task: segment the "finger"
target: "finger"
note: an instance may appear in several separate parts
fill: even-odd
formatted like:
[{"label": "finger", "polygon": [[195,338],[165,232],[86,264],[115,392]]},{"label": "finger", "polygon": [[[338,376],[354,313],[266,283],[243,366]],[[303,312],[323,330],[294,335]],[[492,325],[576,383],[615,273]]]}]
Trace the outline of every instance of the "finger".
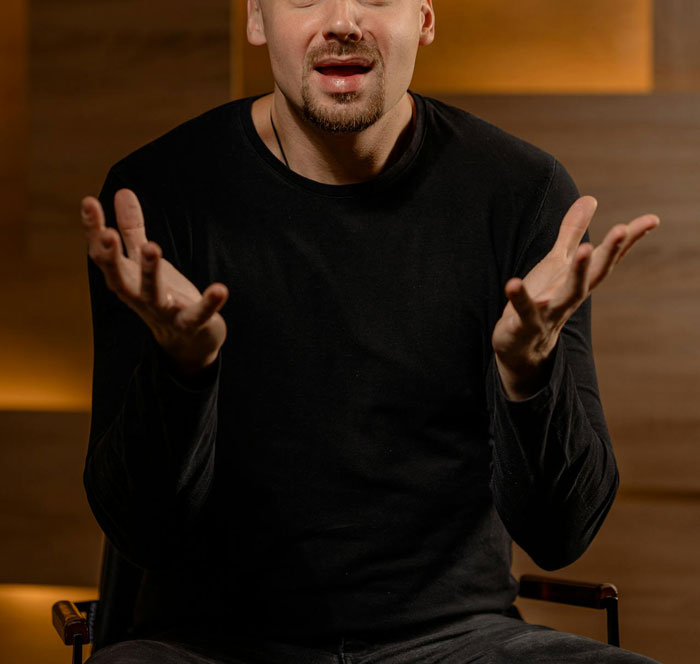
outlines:
[{"label": "finger", "polygon": [[133,259],[138,260],[142,248],[147,242],[144,219],[140,204],[134,192],[128,189],[121,189],[115,193],[114,203],[117,225],[123,237],[128,256]]},{"label": "finger", "polygon": [[163,308],[166,304],[162,286],[161,273],[161,264],[162,252],[159,246],[152,242],[145,244],[141,250],[141,273],[140,296],[141,301],[145,304]]},{"label": "finger", "polygon": [[590,266],[592,258],[593,248],[590,243],[580,244],[577,249],[569,269],[569,273],[558,295],[552,299],[549,306],[550,316],[562,322],[583,302],[590,292]]},{"label": "finger", "polygon": [[597,200],[591,196],[583,196],[576,201],[568,210],[562,221],[557,239],[555,243],[554,249],[561,252],[568,257],[572,255],[577,249],[581,242],[589,226],[597,207]]},{"label": "finger", "polygon": [[123,248],[119,234],[114,228],[106,228],[101,232],[100,246],[93,258],[105,277],[108,287],[123,299],[130,299],[135,297],[137,292],[136,284],[126,268],[127,259],[123,256]]},{"label": "finger", "polygon": [[228,298],[228,290],[226,286],[220,283],[216,283],[210,285],[203,293],[201,300],[179,312],[177,322],[184,328],[195,329],[202,326],[215,314],[222,308]]},{"label": "finger", "polygon": [[505,290],[506,295],[526,327],[537,328],[541,327],[541,318],[537,307],[535,303],[529,295],[522,280],[520,279],[510,279],[506,285]]},{"label": "finger", "polygon": [[105,217],[100,201],[90,195],[81,200],[81,219],[88,245],[90,255],[99,251],[102,238],[102,232],[106,227]]},{"label": "finger", "polygon": [[645,235],[655,229],[660,225],[660,220],[658,216],[652,214],[648,214],[637,218],[627,224],[628,233],[627,238],[616,261],[619,262],[629,251],[633,245]]},{"label": "finger", "polygon": [[619,259],[628,236],[628,228],[625,224],[620,224],[611,229],[606,236],[601,244],[593,252],[592,256],[589,276],[591,289],[595,288],[610,272]]}]

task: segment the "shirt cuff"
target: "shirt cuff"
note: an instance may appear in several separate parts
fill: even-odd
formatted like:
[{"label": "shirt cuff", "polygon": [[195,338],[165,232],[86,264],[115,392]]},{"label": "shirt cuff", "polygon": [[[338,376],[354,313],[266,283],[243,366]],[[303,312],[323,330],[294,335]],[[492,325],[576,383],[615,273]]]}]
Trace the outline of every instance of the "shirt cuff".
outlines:
[{"label": "shirt cuff", "polygon": [[541,413],[551,409],[560,391],[565,375],[565,340],[560,336],[554,349],[552,360],[549,364],[549,377],[547,383],[538,391],[532,395],[522,400],[512,400],[507,396],[494,358],[491,363],[491,369],[492,391],[497,401],[501,403],[513,416],[522,413]]},{"label": "shirt cuff", "polygon": [[209,391],[215,387],[218,381],[221,367],[221,351],[217,356],[216,360],[200,372],[191,375],[180,373],[171,358],[155,340],[150,334],[146,343],[145,355],[150,359],[151,368],[154,384],[160,388],[171,389],[193,394]]}]

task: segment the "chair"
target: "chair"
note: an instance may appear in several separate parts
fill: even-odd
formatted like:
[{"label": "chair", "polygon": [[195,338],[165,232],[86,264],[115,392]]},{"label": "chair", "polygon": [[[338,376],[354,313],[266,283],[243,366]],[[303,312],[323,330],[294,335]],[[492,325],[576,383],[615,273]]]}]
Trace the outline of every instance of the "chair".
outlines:
[{"label": "chair", "polygon": [[56,602],[52,607],[52,622],[65,645],[73,645],[73,664],[82,664],[82,645],[92,643],[92,652],[111,644],[131,638],[131,620],[139,588],[142,580],[143,570],[126,560],[106,538],[104,542],[98,593],[99,599],[73,603],[67,600]]},{"label": "chair", "polygon": [[[52,618],[54,627],[65,644],[73,646],[73,664],[82,664],[82,645],[92,643],[92,652],[111,644],[131,638],[131,618],[142,577],[142,570],[122,557],[109,541],[105,539],[99,588],[99,599],[74,603],[67,600],[56,602],[52,608]],[[620,646],[618,615],[618,592],[615,585],[561,580],[538,575],[524,574],[519,579],[519,597],[554,602],[606,611],[608,644]],[[521,618],[519,611],[513,607],[515,616]]]}]

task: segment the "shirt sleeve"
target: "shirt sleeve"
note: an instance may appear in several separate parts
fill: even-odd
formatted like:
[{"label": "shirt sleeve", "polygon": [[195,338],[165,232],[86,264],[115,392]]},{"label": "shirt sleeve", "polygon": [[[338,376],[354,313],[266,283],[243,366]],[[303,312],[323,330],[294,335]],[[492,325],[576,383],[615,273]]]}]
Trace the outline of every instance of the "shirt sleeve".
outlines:
[{"label": "shirt sleeve", "polygon": [[[573,562],[585,551],[602,524],[614,500],[619,481],[616,464],[599,396],[591,343],[591,306],[589,298],[565,324],[554,352],[548,384],[528,399],[515,402],[506,397],[494,359],[486,375],[493,445],[492,492],[499,515],[513,539],[544,569],[557,569]],[[515,274],[524,275],[551,249],[564,215],[578,195],[575,185],[562,166],[555,162],[549,185],[515,269]]]},{"label": "shirt sleeve", "polygon": [[[84,473],[84,483],[89,503],[98,522],[108,538],[127,559],[144,568],[164,568],[170,565],[207,499],[213,482],[220,358],[203,373],[193,378],[178,376],[144,322],[108,289],[100,269],[89,259],[88,267],[93,323],[94,358],[91,431]],[[167,227],[167,215],[112,169],[99,196],[109,226],[116,226],[113,202],[115,192],[124,187],[133,188],[143,206],[148,236],[162,247],[164,256],[173,263],[177,254]]]}]

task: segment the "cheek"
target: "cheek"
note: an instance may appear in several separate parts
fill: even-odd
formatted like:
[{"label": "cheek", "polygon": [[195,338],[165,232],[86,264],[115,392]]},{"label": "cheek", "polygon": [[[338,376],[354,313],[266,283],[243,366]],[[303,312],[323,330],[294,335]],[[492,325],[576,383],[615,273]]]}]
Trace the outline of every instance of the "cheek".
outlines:
[{"label": "cheek", "polygon": [[413,64],[410,56],[417,51],[420,37],[420,27],[417,21],[413,18],[409,19],[404,16],[397,18],[391,22],[390,29],[383,28],[374,33],[378,44],[384,44],[383,49],[388,56],[396,66],[402,66],[406,67]]},{"label": "cheek", "polygon": [[402,83],[412,75],[418,46],[418,38],[415,30],[406,29],[403,34],[394,32],[391,36],[388,36],[384,42],[386,46],[384,53],[387,82],[390,83],[394,80],[398,83]]},{"label": "cheek", "polygon": [[270,25],[267,36],[267,47],[269,51],[271,64],[274,72],[284,72],[289,75],[294,72],[302,72],[309,41],[303,38],[303,29],[309,27],[298,23],[287,16],[282,20],[276,21]]},{"label": "cheek", "polygon": [[270,63],[274,78],[279,82],[290,85],[301,78],[304,65],[304,53],[303,49],[294,48],[292,44],[283,41],[276,43],[281,45],[269,50]]}]

